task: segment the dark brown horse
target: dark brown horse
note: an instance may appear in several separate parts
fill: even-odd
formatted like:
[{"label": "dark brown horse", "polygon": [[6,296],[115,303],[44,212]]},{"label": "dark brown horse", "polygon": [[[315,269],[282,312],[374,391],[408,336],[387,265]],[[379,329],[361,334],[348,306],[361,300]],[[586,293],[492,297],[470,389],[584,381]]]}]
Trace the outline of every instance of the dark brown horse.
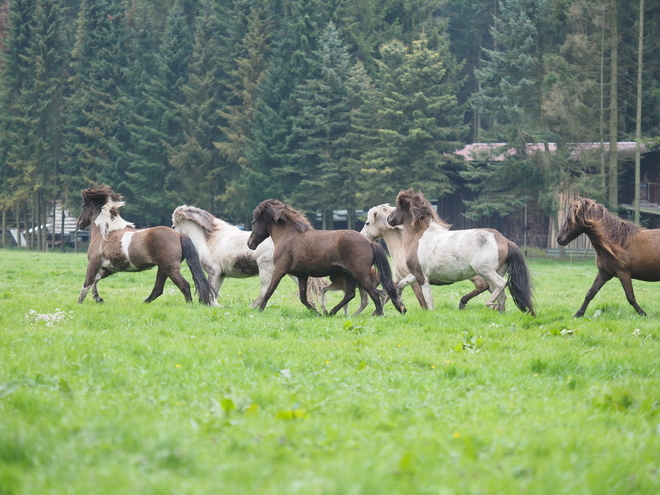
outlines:
[{"label": "dark brown horse", "polygon": [[86,276],[78,301],[83,302],[90,288],[96,301],[104,302],[98,293],[97,286],[98,281],[119,271],[141,271],[159,266],[154,287],[146,302],[151,302],[162,294],[168,276],[182,292],[187,302],[192,302],[190,285],[180,273],[181,260],[186,260],[191,271],[200,302],[209,305],[216,305],[214,292],[208,282],[201,266],[197,252],[190,238],[164,226],[138,230],[133,224],[124,220],[119,214],[119,209],[124,203],[120,195],[113,192],[109,186],[102,185],[81,191],[83,199],[82,212],[77,221],[79,229],[83,230],[90,226],[90,244],[88,248],[88,264]]},{"label": "dark brown horse", "polygon": [[560,245],[566,245],[583,233],[588,236],[596,252],[596,264],[598,272],[594,281],[587,293],[583,303],[574,316],[579,317],[583,316],[590,302],[606,282],[615,277],[620,280],[628,301],[641,316],[646,314],[636,302],[631,279],[647,281],[660,281],[660,229],[646,229],[612,215],[605,207],[590,199],[578,198],[572,203],[567,212],[565,220],[556,239]]},{"label": "dark brown horse", "polygon": [[378,291],[371,280],[370,269],[375,264],[379,273],[381,283],[387,292],[397,310],[404,314],[405,309],[398,296],[392,280],[391,270],[384,249],[355,231],[350,230],[320,231],[315,230],[303,214],[278,200],[270,199],[259,204],[254,211],[253,230],[248,241],[248,247],[253,250],[268,237],[272,238],[274,245],[274,270],[271,282],[258,309],[262,310],[283,277],[288,273],[298,277],[300,300],[307,308],[316,311],[315,307],[307,301],[307,282],[309,277],[318,277],[346,274],[346,291],[343,300],[328,313],[332,316],[355,296],[356,284],[366,290],[376,307],[373,315],[383,315],[383,308]]}]

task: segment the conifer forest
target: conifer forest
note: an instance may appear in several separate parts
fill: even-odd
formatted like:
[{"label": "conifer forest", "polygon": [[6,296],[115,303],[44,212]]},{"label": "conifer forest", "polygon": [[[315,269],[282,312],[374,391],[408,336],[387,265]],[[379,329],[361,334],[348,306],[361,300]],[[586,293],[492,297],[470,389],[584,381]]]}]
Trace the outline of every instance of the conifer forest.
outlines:
[{"label": "conifer forest", "polygon": [[[78,214],[81,188],[106,183],[125,197],[124,216],[142,226],[170,224],[173,208],[183,204],[194,205],[235,223],[247,222],[255,205],[267,198],[278,198],[302,210],[332,217],[332,210],[347,210],[350,228],[355,225],[355,210],[394,200],[399,190],[413,187],[432,199],[447,196],[461,183],[480,194],[468,206],[468,215],[509,214],[531,200],[552,212],[557,189],[569,182],[581,192],[611,206],[617,187],[617,169],[606,156],[577,161],[567,159],[572,143],[638,141],[653,149],[660,141],[660,0],[3,0],[0,15],[0,206],[5,224],[39,225],[59,200]],[[475,164],[453,154],[468,143],[503,143],[522,151],[499,163]],[[556,143],[556,154],[525,154],[525,143]]]}]

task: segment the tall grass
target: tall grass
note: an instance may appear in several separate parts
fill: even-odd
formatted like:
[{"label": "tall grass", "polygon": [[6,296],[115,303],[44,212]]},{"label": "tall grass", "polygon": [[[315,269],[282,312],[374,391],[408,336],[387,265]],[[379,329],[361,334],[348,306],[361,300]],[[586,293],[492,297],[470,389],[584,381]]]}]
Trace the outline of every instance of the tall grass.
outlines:
[{"label": "tall grass", "polygon": [[520,313],[508,298],[509,308],[503,315],[486,309],[484,295],[472,301],[465,310],[457,310],[459,297],[470,290],[470,282],[434,289],[435,311],[421,311],[409,289],[403,293],[409,312],[402,316],[388,303],[385,317],[319,317],[308,312],[295,298],[295,286],[286,278],[263,313],[247,308],[259,291],[257,279],[225,281],[216,309],[188,303],[170,282],[163,297],[148,305],[141,302],[151,291],[156,272],[116,274],[98,284],[105,303],[76,304],[86,265],[85,255],[32,253],[0,249],[0,494],[246,493],[357,494],[388,493],[495,494],[660,493],[660,284],[634,282],[638,301],[650,316],[638,317],[615,279],[604,287],[582,320],[573,317],[595,275],[594,261],[531,259],[538,318]]}]

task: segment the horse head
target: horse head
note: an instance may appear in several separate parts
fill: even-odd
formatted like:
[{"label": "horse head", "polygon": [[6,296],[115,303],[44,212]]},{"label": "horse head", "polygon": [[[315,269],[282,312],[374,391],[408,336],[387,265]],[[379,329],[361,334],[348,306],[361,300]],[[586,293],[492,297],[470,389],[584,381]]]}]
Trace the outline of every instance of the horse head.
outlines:
[{"label": "horse head", "polygon": [[592,223],[594,212],[602,214],[603,207],[592,200],[587,198],[576,198],[567,211],[564,222],[558,234],[557,239],[558,244],[564,246],[568,244],[586,231]]},{"label": "horse head", "polygon": [[[385,232],[394,228],[388,224],[388,216],[396,209],[388,204],[382,204],[377,206],[370,208],[368,212],[366,221],[360,233],[372,241],[385,235]],[[401,229],[398,225],[396,228]]]},{"label": "horse head", "polygon": [[82,211],[77,220],[77,225],[80,230],[86,229],[95,218],[100,214],[103,207],[109,200],[115,202],[120,202],[122,198],[119,194],[113,192],[109,186],[104,185],[90,187],[81,191],[81,195],[83,200]]},{"label": "horse head", "polygon": [[397,207],[388,217],[388,222],[390,226],[401,225],[408,222],[414,226],[425,225],[431,222],[435,222],[440,224],[447,229],[450,226],[444,222],[437,214],[431,203],[426,199],[422,193],[415,193],[413,189],[402,191],[397,195],[396,203]]}]

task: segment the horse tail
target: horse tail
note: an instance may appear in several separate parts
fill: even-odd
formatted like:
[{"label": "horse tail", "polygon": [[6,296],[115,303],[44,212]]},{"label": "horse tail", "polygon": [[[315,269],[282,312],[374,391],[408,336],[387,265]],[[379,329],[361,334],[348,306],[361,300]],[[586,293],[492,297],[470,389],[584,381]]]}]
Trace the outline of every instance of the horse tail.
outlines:
[{"label": "horse tail", "polygon": [[396,309],[402,314],[406,312],[406,309],[401,300],[400,295],[393,281],[391,269],[384,249],[379,244],[372,242],[372,248],[374,263],[379,273],[380,282],[392,301]]},{"label": "horse tail", "polygon": [[523,254],[517,245],[509,241],[509,249],[508,260],[509,266],[508,271],[509,279],[508,283],[510,293],[516,305],[522,312],[526,312],[534,316],[536,316],[533,306],[532,297],[532,286],[530,274],[524,258]]},{"label": "horse tail", "polygon": [[182,250],[183,259],[186,260],[192,274],[196,292],[199,294],[199,302],[208,305],[213,305],[215,302],[216,295],[209,282],[203,270],[196,247],[190,238],[185,235],[180,235],[180,239]]}]

